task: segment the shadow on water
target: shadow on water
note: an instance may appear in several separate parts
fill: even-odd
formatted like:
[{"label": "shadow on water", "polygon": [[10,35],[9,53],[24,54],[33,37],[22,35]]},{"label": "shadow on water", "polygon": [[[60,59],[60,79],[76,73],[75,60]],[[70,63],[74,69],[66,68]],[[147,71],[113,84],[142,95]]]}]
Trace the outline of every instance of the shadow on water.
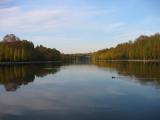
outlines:
[{"label": "shadow on water", "polygon": [[33,64],[35,65],[31,64],[27,64],[29,65],[10,65],[0,66],[0,84],[4,85],[6,91],[16,91],[19,87],[23,85],[27,85],[29,83],[34,81],[35,77],[43,77],[49,74],[54,74],[59,70],[60,64]]},{"label": "shadow on water", "polygon": [[[6,91],[15,91],[23,85],[26,85],[34,81],[35,77],[43,77],[49,74],[54,74],[59,71],[61,64],[59,63],[49,63],[45,64],[38,64],[18,65],[4,65],[0,66],[0,84],[2,84],[5,88]],[[116,70],[120,76],[124,76],[122,77],[116,76],[112,76],[112,79],[118,79],[125,78],[125,76],[129,76],[131,78],[135,78],[139,83],[144,84],[152,84],[158,86],[160,85],[160,63],[156,62],[150,62],[146,63],[140,62],[129,62],[115,61],[113,62],[96,62],[92,63],[102,68],[107,68]],[[72,62],[67,62],[62,65],[66,65],[64,66],[72,65],[87,65],[91,64],[90,62],[86,61],[78,61]]]},{"label": "shadow on water", "polygon": [[[126,120],[160,120],[160,116],[159,112],[160,108],[160,91],[155,87],[150,86],[146,86],[129,81],[132,79],[144,84],[148,83],[153,83],[157,85],[160,83],[158,79],[148,79],[151,78],[160,78],[159,64],[157,63],[112,62],[104,62],[94,63],[98,66],[92,65],[88,65],[88,63],[81,63],[68,63],[62,64],[63,66],[55,64],[46,64],[9,66],[0,66],[0,83],[5,86],[7,91],[17,91],[13,93],[4,92],[2,91],[0,95],[0,120],[30,120],[34,119],[43,120],[54,120],[52,119],[61,120],[104,120],[115,120],[119,119]],[[23,85],[33,82],[35,79],[36,83],[24,88],[23,90]],[[126,78],[126,80],[119,80],[118,76],[119,77]],[[20,86],[22,89],[18,91],[18,89]],[[114,75],[116,80],[112,79]],[[148,78],[146,79],[139,79],[141,78]],[[38,79],[42,77],[44,79]],[[49,74],[52,75],[45,76]]]},{"label": "shadow on water", "polygon": [[[94,64],[100,67],[103,67],[116,70],[120,76],[122,75],[123,76],[129,76],[129,77],[137,79],[139,83],[144,84],[151,84],[158,85],[159,87],[160,83],[160,63],[158,62],[128,62],[124,61],[126,62],[120,61],[108,61],[104,62],[95,62]],[[124,77],[123,77],[112,76],[112,79],[122,78],[126,78]]]}]

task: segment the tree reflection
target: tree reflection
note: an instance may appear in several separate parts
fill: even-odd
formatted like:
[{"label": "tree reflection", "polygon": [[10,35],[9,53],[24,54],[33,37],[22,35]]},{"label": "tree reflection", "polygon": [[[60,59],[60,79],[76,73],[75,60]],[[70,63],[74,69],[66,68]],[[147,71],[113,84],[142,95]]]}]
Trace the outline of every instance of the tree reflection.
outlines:
[{"label": "tree reflection", "polygon": [[16,91],[17,89],[18,88],[23,85],[27,85],[29,83],[34,81],[35,77],[43,77],[49,74],[54,74],[59,70],[59,66],[61,65],[49,64],[39,64],[35,65],[29,64],[31,65],[12,65],[4,66],[0,66],[0,84],[4,85],[4,86],[7,92],[8,91]]},{"label": "tree reflection", "polygon": [[143,84],[146,84],[151,83],[156,85],[160,85],[160,63],[158,62],[126,62],[126,61],[124,62],[120,61],[122,62],[114,61],[110,62],[106,61],[108,62],[97,62],[93,63],[95,64],[102,67],[112,68],[117,70],[120,75],[131,76],[129,77],[134,77],[139,80],[137,81],[141,83]]}]

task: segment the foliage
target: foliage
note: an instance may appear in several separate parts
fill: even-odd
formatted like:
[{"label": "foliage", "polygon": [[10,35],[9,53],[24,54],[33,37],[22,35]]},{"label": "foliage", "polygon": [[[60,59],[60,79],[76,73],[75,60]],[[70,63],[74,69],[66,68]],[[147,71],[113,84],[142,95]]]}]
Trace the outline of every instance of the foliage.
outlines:
[{"label": "foliage", "polygon": [[79,53],[81,54],[61,54],[61,57],[62,61],[69,62],[73,62],[71,63],[76,62],[85,62],[90,61],[90,55],[89,54],[85,54]]},{"label": "foliage", "polygon": [[136,39],[134,42],[130,41],[129,42],[117,45],[115,48],[106,49],[98,51],[92,54],[93,61],[94,60],[114,60],[131,59],[140,59],[144,60],[155,59],[160,59],[160,35],[158,32],[157,34],[149,36],[143,36],[143,35]]},{"label": "foliage", "polygon": [[24,61],[49,61],[60,60],[60,52],[58,50],[45,47],[41,45],[36,47],[33,46],[35,45],[31,42],[26,40],[21,40],[16,37],[14,37],[16,36],[12,34],[10,35],[6,35],[3,40],[4,41],[0,42],[0,61],[14,61],[12,62],[17,61],[15,62]]}]

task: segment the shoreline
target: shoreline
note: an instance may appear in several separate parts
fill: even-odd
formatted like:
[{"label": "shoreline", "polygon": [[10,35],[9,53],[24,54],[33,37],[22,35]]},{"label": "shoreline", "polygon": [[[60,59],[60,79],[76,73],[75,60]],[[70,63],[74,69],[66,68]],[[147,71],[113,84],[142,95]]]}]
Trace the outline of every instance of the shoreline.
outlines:
[{"label": "shoreline", "polygon": [[39,64],[52,63],[61,63],[63,61],[25,61],[23,62],[0,62],[0,65],[13,65],[16,64],[14,65],[19,64]]},{"label": "shoreline", "polygon": [[106,62],[104,61],[113,62],[160,62],[160,60],[153,60],[155,59],[151,60],[139,60],[141,59],[137,60],[129,59],[131,60],[96,60],[96,62]]},{"label": "shoreline", "polygon": [[[22,62],[0,62],[0,65],[10,65],[25,64],[38,64],[53,63],[61,63],[64,61],[22,61],[24,62],[20,61]],[[152,62],[160,62],[160,60],[97,60],[94,62],[145,62],[143,63]]]}]

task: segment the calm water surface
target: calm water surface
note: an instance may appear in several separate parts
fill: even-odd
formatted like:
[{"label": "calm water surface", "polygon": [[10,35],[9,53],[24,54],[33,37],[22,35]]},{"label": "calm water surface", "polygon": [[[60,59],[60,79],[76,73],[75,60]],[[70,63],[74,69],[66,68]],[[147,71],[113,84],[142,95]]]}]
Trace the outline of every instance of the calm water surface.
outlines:
[{"label": "calm water surface", "polygon": [[101,63],[91,64],[82,64],[60,65],[30,65],[8,66],[0,66],[0,120],[33,120],[31,119],[40,120],[108,120],[115,120],[119,119],[124,120],[160,120],[160,63],[149,63],[117,62]]}]

